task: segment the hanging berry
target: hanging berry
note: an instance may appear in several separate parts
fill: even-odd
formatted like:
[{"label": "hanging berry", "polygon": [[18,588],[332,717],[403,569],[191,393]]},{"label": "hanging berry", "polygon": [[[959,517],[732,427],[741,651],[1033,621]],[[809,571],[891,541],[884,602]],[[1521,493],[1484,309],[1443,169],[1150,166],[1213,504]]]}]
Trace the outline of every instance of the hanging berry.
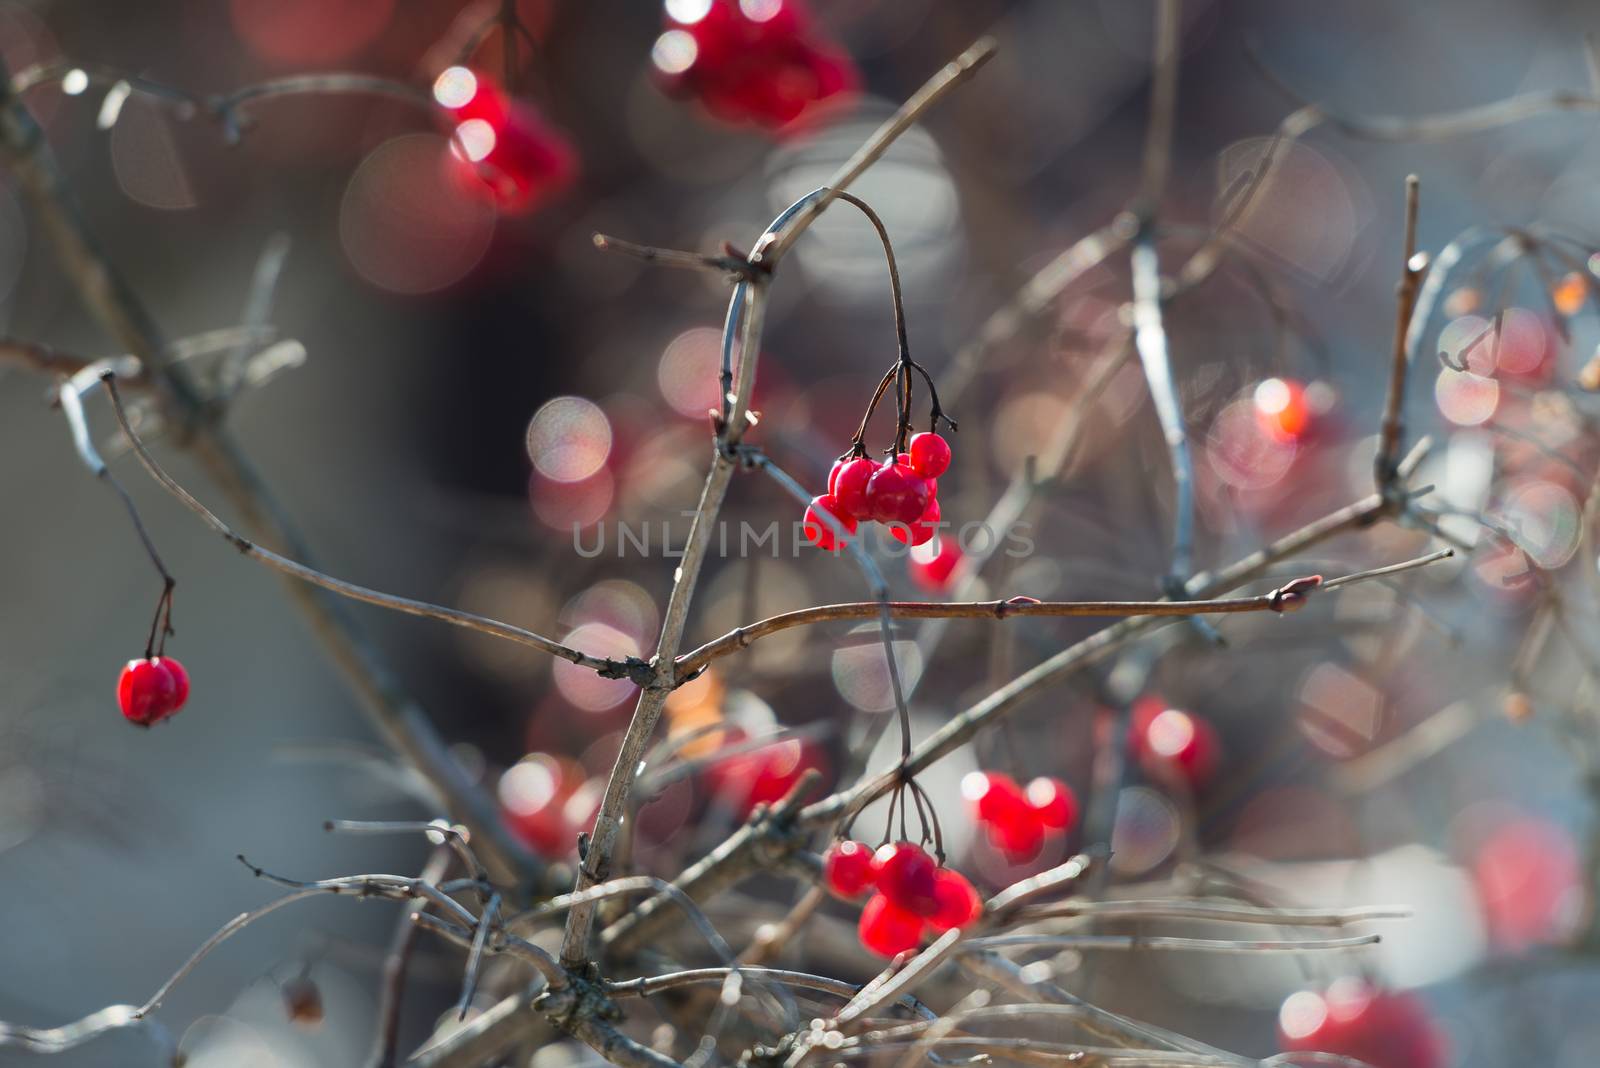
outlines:
[{"label": "hanging berry", "polygon": [[1030,782],[1025,791],[1010,776],[997,772],[974,771],[964,777],[960,788],[975,820],[984,830],[989,841],[1014,862],[1024,862],[1037,856],[1046,840],[1064,834],[1076,824],[1079,803],[1070,787],[1060,779],[1041,777]]},{"label": "hanging berry", "polygon": [[161,655],[128,661],[119,675],[117,691],[118,702],[125,719],[139,726],[148,727],[167,718],[181,709],[189,695],[189,680],[187,672],[177,660]]},{"label": "hanging berry", "polygon": [[652,50],[652,60],[661,86],[669,95],[697,100],[707,113],[730,124],[753,124],[785,135],[810,125],[823,114],[850,99],[860,79],[850,57],[815,30],[800,0],[667,0],[665,25]]},{"label": "hanging berry", "polygon": [[[940,866],[919,845],[904,841],[882,845],[872,859],[872,881],[877,888],[864,907],[857,927],[861,942],[866,949],[888,958],[917,947],[927,937],[935,937],[954,928],[965,927],[982,916],[983,902],[972,884],[957,871]],[[834,871],[843,870],[854,876],[858,862],[844,846],[866,848],[859,843],[843,842],[831,848],[825,866],[825,876],[836,891]],[[855,882],[846,880],[844,886],[854,886]]]},{"label": "hanging berry", "polygon": [[452,173],[464,192],[489,197],[500,210],[512,213],[531,212],[570,184],[577,175],[577,155],[569,140],[530,103],[515,98],[487,75],[458,65],[447,69],[436,79],[433,94],[450,121]]},{"label": "hanging berry", "polygon": [[877,883],[877,874],[873,851],[865,844],[851,839],[834,843],[824,855],[824,880],[829,890],[838,896],[847,900],[859,897]]}]

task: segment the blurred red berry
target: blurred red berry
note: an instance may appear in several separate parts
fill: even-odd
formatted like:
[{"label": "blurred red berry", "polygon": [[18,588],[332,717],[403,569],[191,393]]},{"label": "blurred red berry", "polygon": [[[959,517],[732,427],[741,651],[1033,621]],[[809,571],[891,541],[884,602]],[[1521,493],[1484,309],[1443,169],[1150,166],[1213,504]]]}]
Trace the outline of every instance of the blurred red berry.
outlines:
[{"label": "blurred red berry", "polygon": [[190,682],[188,672],[176,658],[162,656],[154,659],[171,675],[174,685],[174,694],[168,714],[175,713],[185,705],[190,691]]},{"label": "blurred red berry", "polygon": [[1448,1059],[1445,1038],[1423,1003],[1413,995],[1376,989],[1362,979],[1348,978],[1335,981],[1325,992],[1300,991],[1286,999],[1279,1012],[1279,1041],[1284,1052],[1320,1052],[1351,1058],[1377,1068],[1442,1068]]},{"label": "blurred red berry", "polygon": [[881,894],[898,907],[920,916],[930,916],[939,908],[935,892],[937,867],[933,859],[918,845],[905,841],[883,845],[873,857],[877,886]]},{"label": "blurred red berry", "polygon": [[1216,771],[1221,759],[1220,739],[1209,722],[1199,715],[1167,707],[1149,718],[1137,736],[1136,747],[1147,773],[1158,778],[1183,781],[1192,790],[1201,788],[1208,783]]},{"label": "blurred red berry", "polygon": [[935,892],[938,908],[928,919],[928,927],[941,934],[953,928],[963,927],[971,923],[981,915],[983,907],[982,900],[974,887],[960,872],[943,867],[936,873]]},{"label": "blurred red berry", "polygon": [[913,550],[910,554],[908,569],[912,581],[921,588],[931,593],[938,593],[946,590],[962,555],[956,539],[946,534],[929,543],[932,548],[928,551]]},{"label": "blurred red berry", "polygon": [[[707,784],[723,803],[731,805],[741,817],[747,817],[758,804],[770,804],[782,799],[809,769],[823,767],[822,753],[813,743],[797,738],[785,738],[748,752],[735,754],[714,762],[705,770]],[[730,746],[743,743],[745,737],[742,731],[730,730],[725,734],[725,743]]]},{"label": "blurred red berry", "polygon": [[847,539],[841,539],[830,524],[822,517],[824,513],[833,517],[848,535],[856,532],[858,525],[857,519],[842,508],[836,498],[831,495],[824,495],[813,498],[804,515],[803,532],[809,543],[827,551],[834,551],[843,547]]},{"label": "blurred red berry", "polygon": [[915,949],[920,943],[924,926],[923,917],[894,903],[884,893],[877,893],[870,898],[862,910],[858,926],[858,932],[862,945],[873,953],[890,958],[908,950]]},{"label": "blurred red berry", "polygon": [[944,474],[948,468],[951,460],[951,450],[946,440],[937,433],[925,432],[913,435],[909,443],[910,464],[916,473],[925,478],[935,479]]},{"label": "blurred red berry", "polygon": [[1045,777],[1038,777],[1029,782],[1025,792],[1027,802],[1044,826],[1055,829],[1067,829],[1075,824],[1079,811],[1078,801],[1070,786],[1060,779]]},{"label": "blurred red berry", "polygon": [[864,843],[848,840],[833,843],[824,855],[824,880],[829,890],[842,898],[851,899],[859,896],[874,885],[876,876],[873,860],[873,851]]}]

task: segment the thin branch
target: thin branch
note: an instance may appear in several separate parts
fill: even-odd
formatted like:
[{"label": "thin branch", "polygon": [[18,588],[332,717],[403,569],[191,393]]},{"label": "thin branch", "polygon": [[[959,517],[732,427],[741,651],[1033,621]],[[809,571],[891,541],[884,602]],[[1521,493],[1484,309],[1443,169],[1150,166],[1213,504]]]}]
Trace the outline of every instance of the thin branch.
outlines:
[{"label": "thin branch", "polygon": [[283,574],[351,599],[410,615],[432,619],[529,646],[612,678],[636,678],[645,667],[639,663],[592,656],[526,629],[467,612],[378,591],[341,580],[259,546],[239,534],[194,497],[157,463],[131,424],[112,375],[102,377],[120,428],[146,470],[157,482],[245,556]]},{"label": "thin branch", "polygon": [[[1195,601],[1041,601],[1022,595],[1003,600],[958,602],[887,602],[890,617],[905,619],[948,619],[971,618],[1000,620],[1022,617],[1128,617],[1145,615],[1168,617],[1286,610],[1284,596],[1276,591],[1265,595]],[[678,658],[677,667],[680,676],[688,676],[710,662],[748,647],[759,639],[796,627],[837,620],[869,619],[878,616],[883,605],[876,601],[830,604],[789,611],[738,628]],[[1342,582],[1367,577],[1363,574],[1337,580]]]},{"label": "thin branch", "polygon": [[[383,966],[377,1029],[372,1052],[368,1062],[369,1068],[394,1068],[397,1058],[401,1008],[407,970],[417,928],[414,916],[427,908],[427,900],[418,898],[407,904],[395,928]],[[436,884],[445,875],[452,852],[448,847],[440,846],[435,849],[419,875],[422,880]]]},{"label": "thin branch", "polygon": [[1176,592],[1191,573],[1194,524],[1194,468],[1183,413],[1173,374],[1163,316],[1159,261],[1152,235],[1146,232],[1136,241],[1131,258],[1134,299],[1133,307],[1134,339],[1170,457],[1175,496],[1169,583]]},{"label": "thin branch", "polygon": [[1380,493],[1390,493],[1395,486],[1396,468],[1403,439],[1403,417],[1409,359],[1408,339],[1422,278],[1426,271],[1426,257],[1416,255],[1416,236],[1419,208],[1420,181],[1416,175],[1406,177],[1405,217],[1402,253],[1402,272],[1397,291],[1397,309],[1389,379],[1380,431],[1380,442],[1375,464],[1375,479]]},{"label": "thin branch", "polygon": [[1150,107],[1143,151],[1143,176],[1138,213],[1143,217],[1153,216],[1165,190],[1171,167],[1173,134],[1176,117],[1177,93],[1180,62],[1181,0],[1157,0],[1156,7]]}]

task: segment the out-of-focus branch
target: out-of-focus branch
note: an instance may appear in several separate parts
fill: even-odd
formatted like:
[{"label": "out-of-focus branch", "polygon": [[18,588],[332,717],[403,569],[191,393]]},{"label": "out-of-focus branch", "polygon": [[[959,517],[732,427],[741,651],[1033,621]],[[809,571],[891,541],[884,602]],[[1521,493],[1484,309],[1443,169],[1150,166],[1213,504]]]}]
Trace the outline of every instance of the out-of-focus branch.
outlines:
[{"label": "out-of-focus branch", "polygon": [[119,426],[150,476],[246,557],[283,574],[350,599],[407,614],[443,622],[522,644],[590,669],[606,677],[645,680],[649,668],[641,661],[598,658],[567,646],[532,631],[475,614],[378,591],[339,579],[259,546],[240,535],[192,495],[156,462],[131,424],[114,379],[108,375],[103,378]]},{"label": "out-of-focus branch", "polygon": [[1397,307],[1390,370],[1375,466],[1375,480],[1380,493],[1391,493],[1396,485],[1396,470],[1403,438],[1403,419],[1409,357],[1408,339],[1420,285],[1427,268],[1427,256],[1416,252],[1416,237],[1419,209],[1420,182],[1417,175],[1409,175],[1405,183],[1405,215],[1401,275],[1397,290]]}]

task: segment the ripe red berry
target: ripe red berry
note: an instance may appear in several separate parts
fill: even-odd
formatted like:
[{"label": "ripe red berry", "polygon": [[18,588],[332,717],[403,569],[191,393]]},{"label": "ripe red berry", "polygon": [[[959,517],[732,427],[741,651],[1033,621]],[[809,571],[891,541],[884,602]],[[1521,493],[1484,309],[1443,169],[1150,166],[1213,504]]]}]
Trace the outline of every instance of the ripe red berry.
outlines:
[{"label": "ripe red berry", "polygon": [[858,931],[862,946],[881,956],[891,958],[901,953],[915,948],[920,944],[924,923],[923,917],[894,903],[884,893],[876,893],[869,899],[860,916]]},{"label": "ripe red berry", "polygon": [[1009,776],[995,772],[973,772],[965,776],[961,785],[962,794],[972,808],[979,823],[983,825],[991,841],[1015,862],[1030,859],[1038,854],[1044,839],[1044,825],[1022,789]]},{"label": "ripe red berry", "polygon": [[185,705],[190,691],[190,680],[187,671],[176,658],[162,656],[154,659],[165,668],[173,680],[175,690],[170,710],[169,715],[178,711]]},{"label": "ripe red berry", "polygon": [[903,467],[909,468],[926,482],[931,496],[937,497],[938,483],[936,478],[922,476],[915,470],[909,451],[897,454],[896,462]]},{"label": "ripe red berry", "polygon": [[159,658],[130,660],[125,666],[119,677],[117,694],[119,705],[125,718],[136,725],[148,727],[174,710],[178,689],[175,679]]},{"label": "ripe red berry", "polygon": [[946,534],[922,547],[915,548],[909,553],[908,571],[913,582],[921,588],[931,593],[939,593],[945,591],[962,556],[957,539]]},{"label": "ripe red berry", "polygon": [[868,517],[867,492],[869,481],[879,466],[868,457],[858,457],[835,466],[837,478],[830,478],[829,490],[845,513],[855,517]]},{"label": "ripe red berry", "polygon": [[920,916],[931,916],[938,908],[938,901],[935,893],[937,868],[932,858],[918,845],[903,841],[882,846],[873,857],[877,885],[881,894],[898,907]]},{"label": "ripe red berry", "polygon": [[1044,826],[1056,829],[1068,829],[1075,823],[1079,812],[1078,800],[1069,785],[1060,779],[1045,777],[1038,777],[1031,781],[1026,788],[1026,800]]},{"label": "ripe red berry", "polygon": [[805,512],[803,530],[805,537],[811,544],[828,551],[832,551],[842,548],[845,543],[821,514],[826,513],[834,518],[847,534],[854,534],[858,525],[857,519],[842,508],[832,495],[823,495],[813,499]]},{"label": "ripe red berry", "polygon": [[852,899],[859,896],[874,885],[876,877],[873,861],[873,851],[864,843],[847,840],[833,843],[824,855],[824,881],[831,892],[845,899]]},{"label": "ripe red berry", "polygon": [[1190,789],[1198,789],[1208,782],[1217,769],[1221,758],[1220,741],[1214,728],[1202,716],[1172,708],[1165,708],[1146,719],[1136,739],[1136,747],[1146,771],[1154,777],[1185,782]]},{"label": "ripe red berry", "polygon": [[[822,769],[824,762],[820,748],[806,740],[792,737],[779,740],[750,751],[735,754],[716,761],[705,769],[706,784],[723,804],[730,806],[742,817],[748,816],[758,804],[770,804],[783,798],[810,768]],[[725,744],[731,746],[742,744],[746,739],[742,731],[731,729],[724,734]]]},{"label": "ripe red berry", "polygon": [[1446,1040],[1422,1002],[1411,994],[1378,990],[1362,979],[1346,978],[1335,981],[1325,992],[1299,991],[1284,1001],[1279,1014],[1279,1040],[1284,1052],[1321,1052],[1354,1059],[1377,1068],[1440,1068],[1448,1061]]},{"label": "ripe red berry", "polygon": [[916,522],[908,526],[898,523],[890,524],[889,529],[892,537],[904,544],[908,542],[913,547],[928,544],[937,534],[942,517],[939,502],[935,499],[930,499],[923,513]]},{"label": "ripe red berry", "polygon": [[942,867],[936,874],[935,894],[939,908],[928,919],[928,927],[941,934],[953,928],[964,927],[979,917],[982,913],[983,903],[975,888],[960,872]]},{"label": "ripe red berry", "polygon": [[577,172],[576,152],[564,136],[530,105],[512,100],[502,121],[494,122],[484,119],[471,119],[457,125],[451,153],[464,177],[475,179],[477,188],[485,192],[503,212],[526,212],[571,183]]},{"label": "ripe red berry", "polygon": [[945,473],[951,461],[951,450],[946,439],[934,432],[924,432],[913,435],[909,443],[910,466],[922,477],[935,479]]},{"label": "ripe red berry", "polygon": [[898,463],[885,464],[870,478],[867,489],[867,517],[883,523],[898,522],[908,526],[920,519],[932,496],[932,489],[929,483],[909,468]]},{"label": "ripe red berry", "polygon": [[503,772],[498,784],[498,797],[508,824],[517,835],[538,853],[546,857],[563,857],[575,847],[577,829],[567,819],[565,813],[566,802],[581,781],[581,774],[570,771],[554,758],[543,754],[533,754]]}]

